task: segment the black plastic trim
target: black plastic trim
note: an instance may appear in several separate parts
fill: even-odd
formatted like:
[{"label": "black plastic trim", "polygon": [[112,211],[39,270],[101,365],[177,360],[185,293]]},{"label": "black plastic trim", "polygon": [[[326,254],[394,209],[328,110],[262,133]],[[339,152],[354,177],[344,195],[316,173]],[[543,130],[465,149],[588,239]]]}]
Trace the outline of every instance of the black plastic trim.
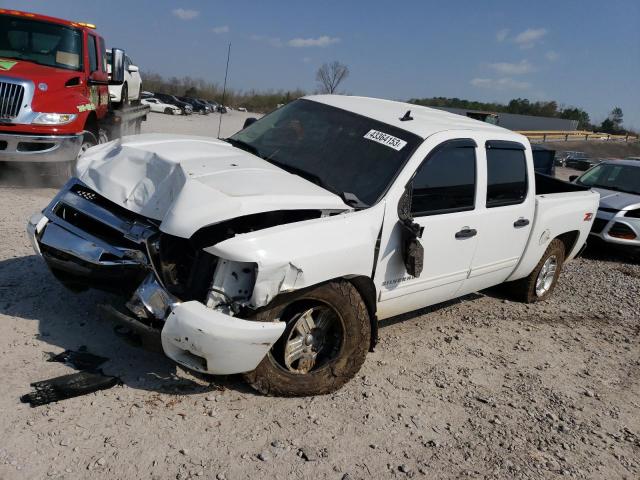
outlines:
[{"label": "black plastic trim", "polygon": [[495,140],[486,141],[485,146],[488,149],[500,149],[521,150],[526,150],[525,146],[520,143],[511,141]]}]

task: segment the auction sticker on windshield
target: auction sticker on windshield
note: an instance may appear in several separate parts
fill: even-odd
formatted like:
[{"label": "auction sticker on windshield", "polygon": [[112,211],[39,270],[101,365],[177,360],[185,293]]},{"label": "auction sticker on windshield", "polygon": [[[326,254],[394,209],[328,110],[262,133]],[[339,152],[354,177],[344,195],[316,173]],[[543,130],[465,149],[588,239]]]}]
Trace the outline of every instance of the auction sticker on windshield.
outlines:
[{"label": "auction sticker on windshield", "polygon": [[377,130],[372,129],[363,137],[365,138],[387,146],[392,148],[397,151],[399,151],[408,143],[401,139]]}]

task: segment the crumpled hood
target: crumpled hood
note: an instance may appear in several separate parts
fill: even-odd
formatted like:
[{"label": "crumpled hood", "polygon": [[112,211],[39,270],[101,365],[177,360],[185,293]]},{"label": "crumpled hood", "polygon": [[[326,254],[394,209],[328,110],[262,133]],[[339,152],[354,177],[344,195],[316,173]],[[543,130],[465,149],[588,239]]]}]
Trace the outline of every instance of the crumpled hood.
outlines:
[{"label": "crumpled hood", "polygon": [[78,176],[81,181],[104,197],[125,208],[146,217],[161,221],[161,231],[187,239],[202,227],[240,216],[270,211],[310,209],[319,210],[349,210],[340,197],[296,175],[291,174],[266,161],[215,138],[178,135],[144,134],[113,141],[93,148],[78,161]]},{"label": "crumpled hood", "polygon": [[640,195],[636,195],[628,193],[620,192],[599,188],[592,188],[600,194],[600,207],[608,208],[618,210],[625,210],[630,208],[628,207],[636,207],[640,202]]}]

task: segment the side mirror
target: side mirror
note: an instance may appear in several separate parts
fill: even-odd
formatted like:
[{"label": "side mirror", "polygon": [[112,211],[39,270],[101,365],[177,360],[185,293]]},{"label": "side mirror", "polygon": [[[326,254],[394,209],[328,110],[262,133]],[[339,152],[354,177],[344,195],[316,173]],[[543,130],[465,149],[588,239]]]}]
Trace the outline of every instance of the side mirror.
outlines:
[{"label": "side mirror", "polygon": [[398,204],[398,214],[402,227],[402,255],[404,264],[408,274],[414,277],[419,277],[423,269],[424,255],[424,250],[422,245],[419,240],[423,233],[423,227],[413,221],[411,212],[412,196],[412,185],[410,182],[405,188],[405,190]]},{"label": "side mirror", "polygon": [[124,58],[125,54],[124,50],[116,48],[112,48],[111,65],[111,78],[109,83],[113,85],[122,85],[124,82]]},{"label": "side mirror", "polygon": [[244,129],[251,125],[257,121],[257,118],[253,117],[250,117],[246,119],[244,123],[243,128]]},{"label": "side mirror", "polygon": [[128,71],[134,73],[132,72],[137,72],[139,71],[139,67],[134,65],[130,65],[128,68]]},{"label": "side mirror", "polygon": [[569,181],[572,182],[573,182],[578,178],[580,177],[577,175],[572,175],[569,177]]}]

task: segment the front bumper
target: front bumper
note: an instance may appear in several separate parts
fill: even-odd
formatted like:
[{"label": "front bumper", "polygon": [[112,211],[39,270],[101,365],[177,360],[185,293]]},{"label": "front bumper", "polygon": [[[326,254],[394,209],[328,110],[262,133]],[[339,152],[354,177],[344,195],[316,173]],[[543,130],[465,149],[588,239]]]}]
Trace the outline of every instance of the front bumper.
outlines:
[{"label": "front bumper", "polygon": [[[607,243],[635,248],[640,248],[640,218],[624,217],[624,211],[614,212],[610,212],[598,210],[590,235],[592,238],[595,237]],[[630,237],[635,235],[635,238],[620,238],[620,235]]]},{"label": "front bumper", "polygon": [[[162,348],[167,356],[187,368],[210,374],[232,374],[254,370],[286,328],[284,322],[269,323],[244,320],[210,308],[197,301],[181,302],[163,288],[154,270],[148,243],[153,241],[156,231],[153,225],[128,217],[122,211],[110,212],[97,195],[76,179],[71,179],[44,211],[31,217],[27,226],[27,231],[35,251],[43,257],[56,277],[71,288],[92,287],[113,291],[130,292],[138,286],[127,305],[136,316],[130,318],[129,324],[139,324],[141,332],[157,331],[161,337]],[[87,217],[86,226],[95,226],[95,231],[88,231],[80,227]],[[119,235],[123,236],[123,243],[112,240]],[[105,229],[113,231],[116,235],[106,233]]]},{"label": "front bumper", "polygon": [[0,161],[13,162],[60,162],[71,161],[76,159],[81,147],[83,138],[83,134],[65,135],[37,135],[13,134],[0,132]]}]

